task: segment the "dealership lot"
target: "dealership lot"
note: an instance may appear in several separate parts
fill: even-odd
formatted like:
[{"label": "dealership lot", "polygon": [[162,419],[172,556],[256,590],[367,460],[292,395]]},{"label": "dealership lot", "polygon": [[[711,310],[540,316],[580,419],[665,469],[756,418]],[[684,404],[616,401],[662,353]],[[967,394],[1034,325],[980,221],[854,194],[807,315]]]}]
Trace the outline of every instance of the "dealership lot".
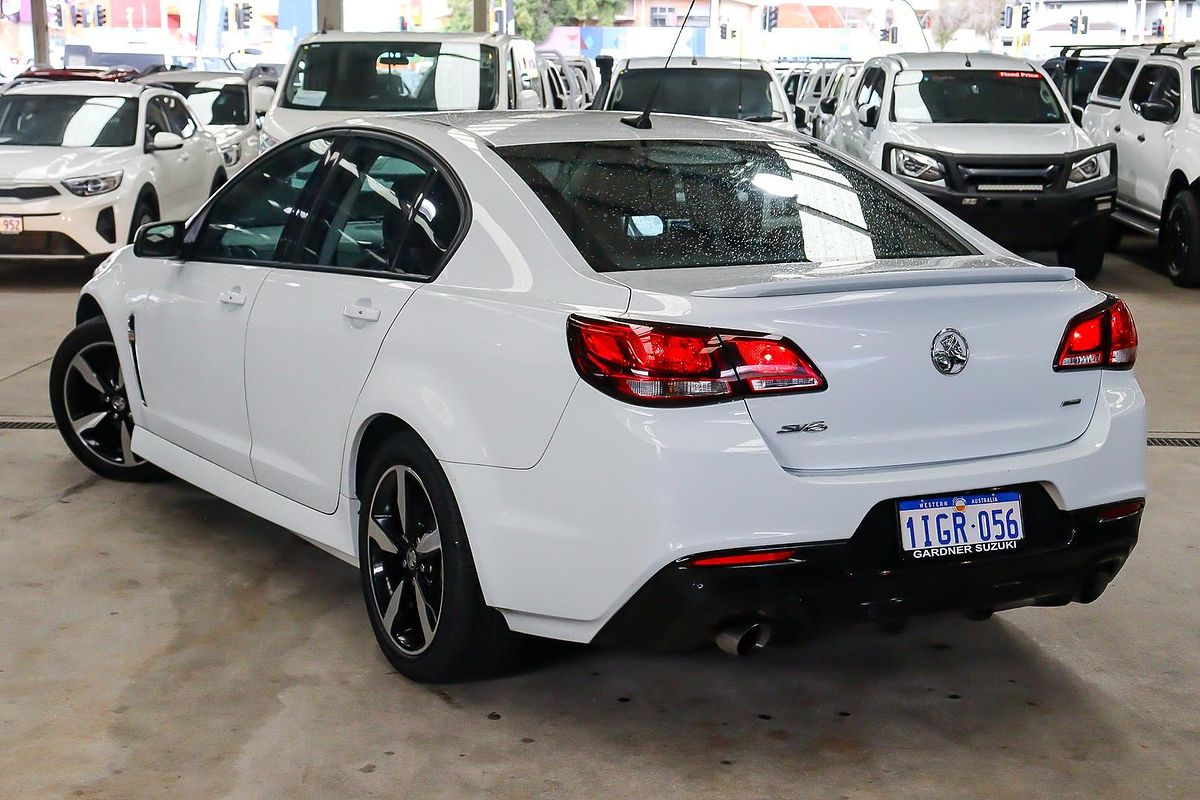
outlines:
[{"label": "dealership lot", "polygon": [[[988,622],[918,621],[899,637],[862,627],[837,633],[816,646],[769,649],[757,659],[735,660],[709,649],[683,655],[554,646],[515,675],[471,684],[425,687],[398,678],[378,652],[362,619],[362,596],[353,570],[278,528],[181,482],[145,486],[101,481],[73,459],[54,430],[12,428],[50,419],[45,390],[52,351],[71,324],[77,290],[86,270],[0,266],[0,418],[10,424],[0,436],[0,629],[0,797],[303,797],[407,795],[442,797],[696,796],[785,797],[1183,797],[1200,785],[1196,759],[1200,560],[1196,539],[1200,449],[1162,446],[1149,448],[1149,499],[1140,544],[1112,587],[1095,605],[1007,612]],[[1185,434],[1200,430],[1199,295],[1170,285],[1147,241],[1133,240],[1109,259],[1095,285],[1125,297],[1137,319],[1142,345],[1136,372],[1148,397],[1150,430]]]}]

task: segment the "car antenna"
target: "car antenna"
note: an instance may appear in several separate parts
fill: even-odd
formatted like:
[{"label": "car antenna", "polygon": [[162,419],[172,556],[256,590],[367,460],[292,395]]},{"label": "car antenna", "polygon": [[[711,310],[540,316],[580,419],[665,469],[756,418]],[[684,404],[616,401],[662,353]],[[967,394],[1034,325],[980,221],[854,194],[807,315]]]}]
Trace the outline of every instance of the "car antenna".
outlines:
[{"label": "car antenna", "polygon": [[650,113],[662,82],[668,70],[670,61],[678,44],[691,12],[695,4],[695,0],[690,0],[689,6],[677,33],[676,38],[660,72],[657,80],[642,112],[636,117],[622,117],[620,122],[636,129],[645,130],[652,128]]},{"label": "car antenna", "polygon": [[965,68],[973,68],[970,60],[969,53],[964,53],[965,61]]}]

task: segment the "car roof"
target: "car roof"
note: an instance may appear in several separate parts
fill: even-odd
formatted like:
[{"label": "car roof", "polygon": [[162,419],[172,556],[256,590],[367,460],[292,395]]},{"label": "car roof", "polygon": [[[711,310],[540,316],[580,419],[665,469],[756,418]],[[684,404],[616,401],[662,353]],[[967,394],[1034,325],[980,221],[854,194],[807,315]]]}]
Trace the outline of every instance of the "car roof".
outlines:
[{"label": "car roof", "polygon": [[76,81],[41,81],[18,84],[5,91],[5,95],[51,95],[84,96],[124,97],[137,98],[147,87],[142,84],[91,80],[78,80]]},{"label": "car roof", "polygon": [[[767,66],[763,61],[751,59],[723,58],[719,57],[691,57],[684,55],[672,57],[668,66],[672,69],[695,68],[740,70],[751,69],[768,70]],[[628,59],[624,62],[623,69],[633,70],[652,69],[660,69],[664,67],[666,61],[665,57],[642,57]]]},{"label": "car roof", "polygon": [[519,40],[523,38],[500,34],[467,32],[457,33],[376,32],[354,32],[330,31],[323,33],[311,34],[303,38],[298,44],[306,44],[318,42],[471,42],[486,44],[497,44],[507,40]]},{"label": "car roof", "polygon": [[167,83],[198,83],[213,80],[225,80],[245,82],[242,72],[234,71],[171,70],[152,74],[138,79],[138,83],[146,84]]},{"label": "car roof", "polygon": [[[621,119],[631,117],[631,112],[601,111],[469,111],[375,116],[357,120],[352,124],[414,135],[409,125],[435,124],[475,137],[491,146],[500,147],[557,142],[629,141],[674,139],[759,140],[765,141],[793,137],[779,130],[758,124],[727,119],[651,113],[651,129],[638,129],[622,123]],[[345,127],[344,123],[322,127]]]},{"label": "car roof", "polygon": [[886,56],[896,61],[903,69],[924,70],[993,70],[1016,69],[1037,69],[1026,59],[1018,58],[1002,55],[985,53],[937,52],[935,53],[902,53]]}]

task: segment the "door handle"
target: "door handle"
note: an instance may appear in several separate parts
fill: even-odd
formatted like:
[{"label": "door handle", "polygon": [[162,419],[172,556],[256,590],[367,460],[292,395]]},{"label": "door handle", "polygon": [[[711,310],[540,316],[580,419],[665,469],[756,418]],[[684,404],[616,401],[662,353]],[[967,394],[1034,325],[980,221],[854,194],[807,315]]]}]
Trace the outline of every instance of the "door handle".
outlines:
[{"label": "door handle", "polygon": [[240,306],[244,305],[246,300],[245,295],[239,292],[231,291],[221,292],[219,296],[220,302],[227,305],[236,306]]},{"label": "door handle", "polygon": [[1122,129],[1120,124],[1117,124],[1114,128],[1114,133],[1120,133]]},{"label": "door handle", "polygon": [[1138,134],[1136,138],[1138,142],[1143,142],[1147,139],[1146,138],[1144,134]]},{"label": "door handle", "polygon": [[380,320],[380,311],[379,309],[357,304],[350,304],[345,307],[342,312],[345,317],[355,320],[374,322]]}]

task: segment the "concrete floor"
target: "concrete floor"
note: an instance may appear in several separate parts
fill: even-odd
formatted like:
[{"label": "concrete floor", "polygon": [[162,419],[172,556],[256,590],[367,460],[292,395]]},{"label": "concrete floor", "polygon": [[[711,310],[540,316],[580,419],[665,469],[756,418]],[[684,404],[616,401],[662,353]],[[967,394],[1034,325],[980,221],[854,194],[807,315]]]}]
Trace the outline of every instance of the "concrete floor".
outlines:
[{"label": "concrete floor", "polygon": [[[769,650],[758,659],[739,661],[712,651],[666,655],[558,647],[522,674],[489,682],[431,689],[407,683],[390,671],[368,631],[355,571],[285,532],[180,482],[145,487],[100,481],[73,461],[54,431],[1,431],[0,444],[0,798],[321,798],[378,796],[438,798],[693,797],[784,798],[1200,798],[1200,551],[1197,544],[1200,449],[1153,448],[1150,453],[1152,494],[1138,550],[1111,589],[1095,605],[1013,611],[986,622],[918,622],[900,637],[854,629],[800,648]],[[1156,271],[1148,244],[1135,242],[1110,262],[1098,285],[1127,296],[1142,333],[1138,372],[1150,398],[1152,429],[1200,431],[1200,293],[1175,289]],[[45,418],[48,357],[71,323],[75,291],[87,273],[0,267],[0,418]]]}]

